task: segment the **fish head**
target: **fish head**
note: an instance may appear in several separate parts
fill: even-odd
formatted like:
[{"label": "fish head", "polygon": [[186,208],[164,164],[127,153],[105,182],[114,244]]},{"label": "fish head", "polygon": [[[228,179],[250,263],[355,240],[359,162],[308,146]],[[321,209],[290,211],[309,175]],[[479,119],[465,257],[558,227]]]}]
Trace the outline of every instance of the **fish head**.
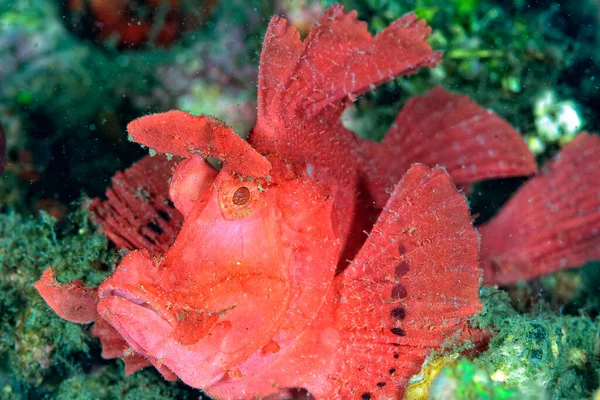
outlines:
[{"label": "fish head", "polygon": [[[125,339],[134,350],[173,372],[193,387],[206,387],[226,376],[239,374],[240,363],[265,348],[278,348],[271,342],[280,330],[308,323],[310,314],[317,311],[327,289],[323,282],[323,266],[316,260],[323,259],[332,277],[340,247],[337,241],[332,199],[310,178],[298,173],[289,165],[275,155],[264,157],[243,142],[226,145],[228,151],[187,151],[169,151],[187,158],[175,169],[170,188],[171,199],[184,216],[184,223],[173,245],[162,258],[153,259],[144,251],[133,252],[125,258],[117,270],[100,288],[99,312]],[[225,164],[217,171],[203,157],[217,154]],[[268,168],[247,164],[252,162],[267,165]],[[313,299],[309,294],[317,292],[321,295]],[[213,133],[221,126],[212,126]],[[238,136],[226,140],[236,141]]]}]

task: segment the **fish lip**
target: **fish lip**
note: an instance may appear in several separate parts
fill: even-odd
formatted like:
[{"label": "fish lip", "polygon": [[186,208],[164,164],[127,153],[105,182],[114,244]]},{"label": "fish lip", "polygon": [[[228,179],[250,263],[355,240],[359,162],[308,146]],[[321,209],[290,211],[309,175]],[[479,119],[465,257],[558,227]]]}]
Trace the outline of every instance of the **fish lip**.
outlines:
[{"label": "fish lip", "polygon": [[171,321],[167,318],[165,316],[158,308],[154,306],[148,301],[139,296],[134,294],[130,291],[124,288],[117,287],[113,287],[104,291],[103,292],[101,298],[106,299],[110,297],[118,297],[123,299],[133,304],[141,307],[151,311],[155,314],[160,318],[165,321],[171,325]]}]

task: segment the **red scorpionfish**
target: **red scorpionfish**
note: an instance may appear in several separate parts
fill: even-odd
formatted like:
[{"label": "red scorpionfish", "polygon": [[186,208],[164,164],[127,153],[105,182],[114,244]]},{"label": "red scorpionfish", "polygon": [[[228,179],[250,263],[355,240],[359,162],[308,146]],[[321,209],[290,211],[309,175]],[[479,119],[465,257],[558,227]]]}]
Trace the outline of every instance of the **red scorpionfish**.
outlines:
[{"label": "red scorpionfish", "polygon": [[[600,137],[582,133],[540,173],[522,138],[507,122],[464,97],[437,88],[408,102],[381,144],[361,140],[341,125],[340,116],[346,105],[359,95],[388,80],[437,64],[440,56],[425,41],[430,29],[413,14],[405,15],[373,38],[354,13],[333,5],[305,39],[282,18],[273,17],[265,35],[259,77],[257,122],[246,143],[221,121],[176,111],[146,116],[128,124],[132,139],[169,157],[146,157],[128,171],[116,175],[106,201],[96,201],[90,206],[104,230],[117,245],[131,249],[111,276],[95,290],[78,281],[59,285],[48,268],[35,288],[61,317],[80,324],[96,321],[92,332],[102,340],[104,358],[124,357],[127,374],[152,364],[168,379],[179,379],[219,399],[258,398],[281,395],[291,388],[303,388],[318,399],[400,399],[410,378],[419,371],[428,353],[450,340],[475,339],[467,324],[468,317],[481,309],[478,293],[483,268],[487,283],[506,283],[581,264],[600,255],[600,180],[596,178],[600,157]],[[491,222],[482,227],[482,249],[464,196],[454,185],[465,188],[479,179],[536,174]],[[224,163],[219,171],[204,160],[214,156]]]}]

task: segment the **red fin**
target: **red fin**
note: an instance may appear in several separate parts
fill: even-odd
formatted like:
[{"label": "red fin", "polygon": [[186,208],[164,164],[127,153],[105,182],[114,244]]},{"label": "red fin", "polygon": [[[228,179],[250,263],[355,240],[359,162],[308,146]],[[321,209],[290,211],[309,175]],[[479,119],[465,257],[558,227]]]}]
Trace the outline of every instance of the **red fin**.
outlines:
[{"label": "red fin", "polygon": [[123,358],[125,365],[124,371],[126,376],[128,376],[144,368],[148,367],[152,365],[145,357],[137,353],[133,352],[133,354],[125,356]]},{"label": "red fin", "polygon": [[534,173],[537,169],[534,157],[521,137],[510,124],[492,112],[477,105],[467,96],[455,95],[441,88],[437,87],[423,95],[409,100],[384,139],[381,143],[363,142],[366,157],[363,175],[378,206],[382,208],[389,195],[389,191],[412,163],[422,163],[429,166],[441,165],[445,167],[457,186],[465,186],[482,179],[528,175]]},{"label": "red fin", "polygon": [[541,173],[525,183],[492,220],[481,227],[482,239],[481,257],[484,268],[486,283],[508,284],[521,279],[529,279],[558,270],[580,266],[588,261],[600,258],[600,137],[582,132],[552,160],[543,167]]},{"label": "red fin", "polygon": [[109,324],[103,319],[99,319],[92,328],[91,332],[92,336],[99,338],[102,346],[102,358],[109,359],[123,357],[125,350],[128,346],[122,336]]},{"label": "red fin", "polygon": [[169,198],[169,180],[177,161],[170,161],[163,157],[154,157],[146,156],[124,172],[118,172],[112,179],[112,189],[107,190],[107,200],[94,199],[89,207],[95,219],[102,227],[105,233],[116,245],[130,250],[141,249],[146,249],[154,256],[163,254],[175,240],[183,222],[183,215],[171,205]]},{"label": "red fin", "polygon": [[34,284],[34,286],[50,307],[62,318],[75,323],[89,323],[97,320],[99,316],[97,310],[98,297],[96,291],[88,287],[80,281],[73,281],[62,285],[57,282],[53,275],[52,271],[49,267],[43,274],[40,280]]},{"label": "red fin", "polygon": [[358,21],[356,11],[345,13],[342,6],[334,5],[327,10],[305,40],[301,40],[296,28],[288,25],[285,19],[273,18],[265,35],[259,74],[258,105],[258,120],[248,140],[261,154],[276,153],[321,184],[329,185],[336,202],[336,217],[340,225],[341,237],[345,239],[352,223],[358,166],[357,137],[343,127],[339,119],[344,107],[358,95],[395,77],[416,72],[420,67],[433,66],[439,59],[440,53],[433,52],[426,39],[431,30],[423,20],[418,20],[414,14],[404,16],[373,37],[368,31],[366,23]]},{"label": "red fin", "polygon": [[148,115],[132,121],[127,128],[130,135],[137,142],[147,146],[161,153],[168,153],[187,158],[197,154],[207,157],[214,157],[224,162],[226,167],[239,174],[246,176],[264,177],[268,175],[272,165],[245,141],[234,133],[232,129],[223,122],[203,115],[196,116],[180,111],[170,111],[164,113]]},{"label": "red fin", "polygon": [[[258,107],[258,120],[249,140],[254,145],[261,149],[278,152],[286,157],[288,153],[319,149],[318,144],[333,140],[330,135],[319,133],[298,132],[298,125],[313,123],[331,131],[346,104],[357,96],[395,77],[416,72],[420,67],[432,66],[439,61],[440,54],[432,51],[426,39],[431,30],[423,20],[418,20],[414,14],[409,14],[399,19],[374,37],[368,32],[366,23],[358,20],[355,10],[345,14],[342,6],[334,5],[328,9],[303,43],[296,28],[288,25],[286,20],[276,17],[271,20],[264,39],[259,76]],[[343,135],[352,135],[342,128]]]},{"label": "red fin", "polygon": [[177,380],[177,375],[174,373],[169,368],[162,364],[162,361],[158,360],[156,361],[152,361],[152,365],[156,368],[163,377],[164,379],[168,381],[173,382]]},{"label": "red fin", "polygon": [[431,31],[422,20],[418,20],[414,14],[408,14],[394,22],[374,37],[368,32],[366,23],[358,20],[356,11],[345,13],[342,6],[334,5],[327,10],[303,43],[296,28],[288,25],[285,19],[275,17],[271,21],[264,39],[259,78],[259,118],[274,119],[289,118],[287,122],[292,123],[295,118],[302,116],[312,117],[326,110],[339,114],[347,100],[396,77],[413,73],[422,67],[435,65],[439,61],[440,53],[432,51],[426,40]]},{"label": "red fin", "polygon": [[409,169],[389,199],[369,237],[348,269],[342,274],[339,292],[337,324],[344,338],[340,351],[343,365],[339,373],[341,398],[358,398],[366,393],[376,398],[399,398],[411,376],[419,371],[426,355],[431,349],[438,348],[454,334],[458,338],[465,327],[467,317],[481,309],[478,294],[480,271],[478,263],[478,236],[472,224],[466,200],[458,191],[443,168],[430,169],[422,165],[415,165]]}]

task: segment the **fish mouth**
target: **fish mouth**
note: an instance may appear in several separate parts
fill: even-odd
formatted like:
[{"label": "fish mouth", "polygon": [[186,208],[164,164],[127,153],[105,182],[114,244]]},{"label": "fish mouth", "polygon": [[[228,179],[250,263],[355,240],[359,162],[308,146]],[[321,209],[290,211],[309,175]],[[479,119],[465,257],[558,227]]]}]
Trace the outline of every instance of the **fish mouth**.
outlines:
[{"label": "fish mouth", "polygon": [[[217,363],[212,362],[214,356],[211,352],[210,357],[202,356],[202,350],[181,349],[181,344],[171,337],[174,327],[177,323],[176,316],[169,322],[169,316],[164,314],[159,307],[154,306],[151,302],[125,288],[112,288],[105,290],[98,304],[99,315],[110,324],[123,338],[134,351],[150,360],[156,368],[167,368],[178,377],[191,386],[198,388],[208,387],[221,380],[225,373]],[[186,364],[182,364],[178,359],[190,357],[190,351],[199,351],[192,361],[188,359],[189,364],[200,363],[190,370]],[[221,336],[215,335],[212,341],[218,341]],[[197,374],[200,368],[204,373]]]},{"label": "fish mouth", "polygon": [[161,344],[172,329],[172,325],[168,318],[157,305],[138,294],[124,288],[111,288],[104,291],[98,304],[98,313],[105,320],[117,331],[134,351],[151,359],[157,358]]},{"label": "fish mouth", "polygon": [[115,287],[104,291],[102,294],[101,299],[107,299],[111,297],[114,297],[122,299],[130,303],[135,306],[143,308],[150,311],[157,316],[166,322],[171,324],[170,319],[161,311],[157,305],[153,305],[150,301],[146,300],[142,297],[133,293],[125,288]]}]

